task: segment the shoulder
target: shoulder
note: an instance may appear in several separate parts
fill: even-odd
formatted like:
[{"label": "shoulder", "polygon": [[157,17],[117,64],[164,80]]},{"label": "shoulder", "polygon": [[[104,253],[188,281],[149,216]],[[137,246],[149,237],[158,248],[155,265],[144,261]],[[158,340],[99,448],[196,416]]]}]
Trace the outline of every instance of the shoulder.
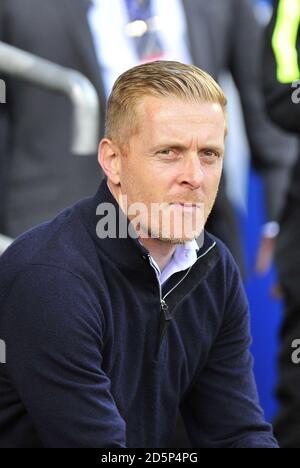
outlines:
[{"label": "shoulder", "polygon": [[13,283],[17,280],[29,281],[33,282],[32,286],[42,278],[49,287],[59,286],[59,282],[63,279],[65,285],[77,281],[87,282],[90,275],[96,267],[96,259],[95,248],[92,239],[77,213],[75,205],[65,210],[52,220],[42,224],[28,231],[19,237],[0,258],[0,301],[7,294]]},{"label": "shoulder", "polygon": [[204,233],[209,240],[211,244],[215,244],[215,247],[217,250],[220,258],[218,264],[216,265],[218,270],[224,269],[228,275],[236,271],[239,275],[239,268],[232,254],[229,249],[222,240],[207,231]]},{"label": "shoulder", "polygon": [[105,324],[104,315],[96,292],[89,283],[77,275],[65,269],[51,265],[33,264],[28,264],[16,275],[0,297],[0,327],[6,340],[30,340],[40,344],[42,340],[64,347],[67,343],[71,348],[73,339],[78,339],[78,343],[83,338],[95,341],[101,339]]},{"label": "shoulder", "polygon": [[215,290],[217,295],[222,298],[222,304],[226,310],[227,305],[233,302],[242,304],[245,309],[247,305],[246,294],[244,288],[243,282],[239,268],[236,262],[228,248],[220,239],[209,233],[206,233],[211,242],[214,242],[218,253],[219,259],[210,275],[210,285]]}]

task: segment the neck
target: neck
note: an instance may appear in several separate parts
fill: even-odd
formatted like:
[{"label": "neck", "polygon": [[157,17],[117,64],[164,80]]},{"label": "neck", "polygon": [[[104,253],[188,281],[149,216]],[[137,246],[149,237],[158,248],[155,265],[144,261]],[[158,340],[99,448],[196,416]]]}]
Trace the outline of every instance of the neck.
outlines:
[{"label": "neck", "polygon": [[159,267],[161,272],[162,272],[171,259],[176,249],[176,245],[169,244],[165,242],[160,241],[159,239],[147,238],[140,238],[140,240],[144,246],[148,251]]}]

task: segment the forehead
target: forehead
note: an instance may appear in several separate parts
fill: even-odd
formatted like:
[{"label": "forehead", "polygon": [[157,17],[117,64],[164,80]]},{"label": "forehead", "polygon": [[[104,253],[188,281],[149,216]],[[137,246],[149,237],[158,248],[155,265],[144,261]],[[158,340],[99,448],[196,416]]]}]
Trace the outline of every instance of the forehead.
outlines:
[{"label": "forehead", "polygon": [[139,123],[140,130],[146,137],[155,138],[162,135],[171,137],[175,135],[183,138],[201,136],[211,138],[219,138],[224,139],[225,127],[225,114],[220,104],[207,102],[194,102],[184,101],[178,98],[172,97],[159,97],[147,96],[142,99],[139,104],[137,110],[137,116]]},{"label": "forehead", "polygon": [[141,100],[137,108],[137,112],[138,126],[139,130],[136,136],[147,146],[155,144],[170,144],[176,142],[183,145],[189,146],[193,144],[199,145],[213,143],[220,147],[224,145],[226,122],[224,112],[220,104],[208,102],[190,102],[174,97],[159,97],[147,96]]}]

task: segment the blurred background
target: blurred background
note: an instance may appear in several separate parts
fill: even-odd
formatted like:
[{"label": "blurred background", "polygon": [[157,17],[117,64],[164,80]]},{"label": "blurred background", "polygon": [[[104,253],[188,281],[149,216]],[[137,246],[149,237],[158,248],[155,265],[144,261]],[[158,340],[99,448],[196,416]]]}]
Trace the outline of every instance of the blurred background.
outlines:
[{"label": "blurred background", "polygon": [[[229,138],[229,145],[227,171],[229,175],[235,173],[235,183],[230,184],[228,189],[232,200],[235,206],[241,229],[246,266],[246,273],[245,285],[251,311],[251,320],[253,340],[252,350],[255,360],[254,366],[260,400],[268,421],[272,422],[278,408],[278,404],[275,395],[275,387],[277,379],[277,359],[279,330],[283,308],[282,298],[274,298],[272,290],[277,281],[276,268],[273,261],[263,274],[259,274],[256,269],[257,256],[261,239],[262,227],[267,221],[264,185],[261,176],[251,164],[251,157],[241,110],[240,101],[237,91],[229,76],[227,92],[231,109],[232,121],[230,126],[232,133]],[[253,0],[253,5],[256,17],[264,28],[271,19],[272,9],[272,0]],[[243,161],[239,169],[234,161],[242,159]]]}]

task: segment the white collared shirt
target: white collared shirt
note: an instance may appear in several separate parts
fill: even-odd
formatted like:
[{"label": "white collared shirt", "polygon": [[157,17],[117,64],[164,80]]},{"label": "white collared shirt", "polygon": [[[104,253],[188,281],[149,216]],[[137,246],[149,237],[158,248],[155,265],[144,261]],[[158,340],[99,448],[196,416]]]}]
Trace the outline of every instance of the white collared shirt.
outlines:
[{"label": "white collared shirt", "polygon": [[159,267],[153,258],[151,257],[153,263],[157,271],[159,280],[161,285],[162,285],[173,275],[178,272],[187,270],[195,264],[197,260],[197,252],[199,251],[199,247],[197,241],[193,240],[186,243],[182,245],[177,245],[176,249],[171,259],[162,272],[161,272]]},{"label": "white collared shirt", "polygon": [[[107,98],[111,91],[113,85],[118,76],[127,70],[140,63],[133,43],[130,37],[126,34],[125,29],[130,20],[128,16],[125,0],[92,0],[93,2],[88,12],[88,21],[92,35],[97,56],[101,69],[106,96]],[[167,60],[175,60],[192,65],[192,60],[189,52],[187,34],[187,29],[184,10],[180,0],[153,0],[153,13],[160,18],[162,28],[159,32],[161,41],[165,52],[162,59]]]}]

